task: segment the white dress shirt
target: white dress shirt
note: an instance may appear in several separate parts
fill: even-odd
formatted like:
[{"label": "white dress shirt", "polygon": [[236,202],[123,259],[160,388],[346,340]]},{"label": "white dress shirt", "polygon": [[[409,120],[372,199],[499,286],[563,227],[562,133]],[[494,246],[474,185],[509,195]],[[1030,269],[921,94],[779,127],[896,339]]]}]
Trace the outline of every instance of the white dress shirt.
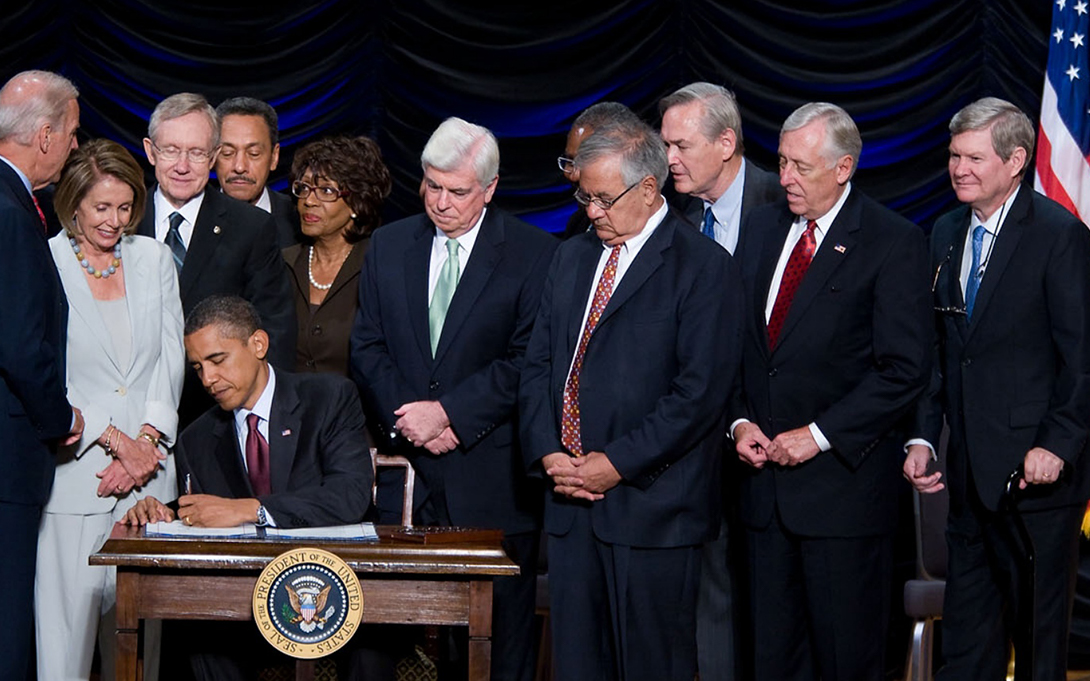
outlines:
[{"label": "white dress shirt", "polygon": [[179,232],[182,238],[183,244],[188,251],[191,243],[194,224],[201,207],[204,195],[203,191],[180,208],[174,208],[162,193],[158,185],[153,194],[153,198],[155,214],[155,237],[157,241],[164,242],[169,231],[171,213],[176,212],[180,213],[184,219],[179,228]]},{"label": "white dress shirt", "polygon": [[[429,266],[428,297],[429,305],[437,284],[440,273],[449,256],[446,244],[450,238],[436,226]],[[464,273],[473,249],[476,239],[480,232],[480,227],[487,212],[487,205],[475,224],[468,232],[456,238],[459,245],[459,277]]]}]

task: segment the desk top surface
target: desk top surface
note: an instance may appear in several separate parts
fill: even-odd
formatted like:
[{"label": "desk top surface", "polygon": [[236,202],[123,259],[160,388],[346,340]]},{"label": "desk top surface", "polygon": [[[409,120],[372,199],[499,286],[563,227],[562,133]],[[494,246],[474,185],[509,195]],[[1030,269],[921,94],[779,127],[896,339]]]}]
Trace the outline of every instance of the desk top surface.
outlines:
[{"label": "desk top surface", "polygon": [[143,527],[129,527],[118,524],[102,548],[90,557],[90,564],[146,568],[185,569],[261,570],[275,557],[293,548],[314,547],[335,553],[358,573],[437,575],[513,575],[519,572],[518,566],[506,556],[498,540],[484,540],[465,543],[430,545],[396,540],[391,536],[399,527],[378,527],[379,542],[341,541],[290,541],[265,539],[145,537]]}]

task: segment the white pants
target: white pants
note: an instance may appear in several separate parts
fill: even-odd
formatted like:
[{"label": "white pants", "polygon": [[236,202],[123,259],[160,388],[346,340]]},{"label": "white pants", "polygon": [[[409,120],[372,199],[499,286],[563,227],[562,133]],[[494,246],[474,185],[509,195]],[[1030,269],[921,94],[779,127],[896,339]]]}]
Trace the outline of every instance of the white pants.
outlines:
[{"label": "white pants", "polygon": [[[88,557],[100,549],[117,521],[123,516],[128,504],[119,504],[112,513],[85,515],[43,513],[39,536],[35,591],[38,681],[86,681],[90,675],[96,637],[99,641],[102,664],[101,679],[113,679],[116,648],[115,588],[116,570],[112,567],[88,565]],[[161,633],[161,622],[146,621],[144,636],[144,681],[157,681]]]}]

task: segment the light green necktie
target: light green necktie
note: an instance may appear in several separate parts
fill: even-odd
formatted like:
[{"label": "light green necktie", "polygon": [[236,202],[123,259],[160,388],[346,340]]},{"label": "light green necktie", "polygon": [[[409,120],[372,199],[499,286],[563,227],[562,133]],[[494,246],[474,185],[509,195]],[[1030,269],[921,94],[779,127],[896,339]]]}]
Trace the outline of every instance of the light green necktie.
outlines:
[{"label": "light green necktie", "polygon": [[434,358],[440,338],[446,315],[460,278],[459,243],[456,239],[448,239],[446,243],[448,257],[441,269],[429,307],[429,325],[432,354]]}]

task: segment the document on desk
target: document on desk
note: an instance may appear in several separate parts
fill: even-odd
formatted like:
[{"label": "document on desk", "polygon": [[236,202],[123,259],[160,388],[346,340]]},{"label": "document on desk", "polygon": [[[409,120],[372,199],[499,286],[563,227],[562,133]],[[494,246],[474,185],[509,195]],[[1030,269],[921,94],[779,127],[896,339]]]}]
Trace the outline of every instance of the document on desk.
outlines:
[{"label": "document on desk", "polygon": [[257,527],[252,523],[245,523],[239,526],[224,528],[215,528],[195,526],[190,526],[179,520],[169,522],[147,523],[144,536],[206,538],[210,537],[237,538],[257,538]]},{"label": "document on desk", "polygon": [[353,541],[378,541],[378,536],[372,523],[358,523],[346,525],[287,529],[274,527],[265,527],[265,538],[292,540],[330,540]]}]

